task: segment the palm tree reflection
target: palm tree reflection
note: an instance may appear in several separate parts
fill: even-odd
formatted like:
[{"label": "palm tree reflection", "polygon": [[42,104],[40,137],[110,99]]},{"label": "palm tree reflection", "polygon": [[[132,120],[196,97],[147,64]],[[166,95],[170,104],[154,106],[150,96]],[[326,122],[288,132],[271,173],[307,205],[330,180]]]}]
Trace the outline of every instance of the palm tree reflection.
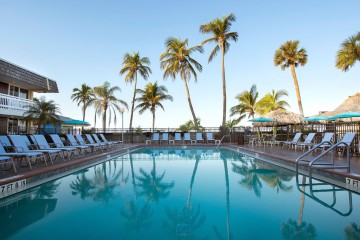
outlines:
[{"label": "palm tree reflection", "polygon": [[353,222],[352,224],[351,222],[351,225],[346,227],[345,230],[345,239],[348,240],[356,240],[360,239],[360,228],[357,224]]}]

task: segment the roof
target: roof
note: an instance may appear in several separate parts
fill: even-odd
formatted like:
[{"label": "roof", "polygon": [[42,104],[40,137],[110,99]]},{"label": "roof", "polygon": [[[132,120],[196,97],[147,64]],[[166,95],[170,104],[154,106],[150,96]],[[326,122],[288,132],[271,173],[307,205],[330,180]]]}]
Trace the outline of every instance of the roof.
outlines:
[{"label": "roof", "polygon": [[57,83],[53,80],[49,78],[19,66],[0,58],[0,81],[10,84],[13,84],[22,88],[36,92],[45,93],[59,93]]}]

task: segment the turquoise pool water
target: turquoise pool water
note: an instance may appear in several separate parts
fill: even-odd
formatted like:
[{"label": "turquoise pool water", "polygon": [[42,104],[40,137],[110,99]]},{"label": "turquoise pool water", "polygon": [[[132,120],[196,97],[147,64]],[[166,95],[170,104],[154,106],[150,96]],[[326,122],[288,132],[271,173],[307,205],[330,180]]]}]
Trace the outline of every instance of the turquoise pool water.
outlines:
[{"label": "turquoise pool water", "polygon": [[[297,185],[294,173],[259,160],[227,149],[143,149],[105,162],[57,180],[4,199],[0,203],[0,239],[7,239],[360,239],[360,199],[358,195],[347,191],[336,191],[334,207],[330,208],[334,201],[333,191],[310,194],[309,187],[305,187],[305,194],[301,192],[303,187]],[[318,186],[314,189],[332,189],[332,185]]]}]

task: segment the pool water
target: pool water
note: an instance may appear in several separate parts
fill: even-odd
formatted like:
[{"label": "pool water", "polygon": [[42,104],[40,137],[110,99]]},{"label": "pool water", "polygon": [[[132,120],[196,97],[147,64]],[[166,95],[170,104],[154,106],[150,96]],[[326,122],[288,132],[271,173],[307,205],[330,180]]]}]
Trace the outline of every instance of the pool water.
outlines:
[{"label": "pool water", "polygon": [[[143,149],[119,157],[4,199],[0,203],[0,239],[7,239],[233,239],[360,239],[360,199],[358,195],[344,190],[316,192],[311,195],[309,187],[297,185],[295,174],[290,171],[228,149],[170,149]],[[313,190],[333,190],[333,185],[316,186]],[[304,181],[301,176],[298,181]]]}]

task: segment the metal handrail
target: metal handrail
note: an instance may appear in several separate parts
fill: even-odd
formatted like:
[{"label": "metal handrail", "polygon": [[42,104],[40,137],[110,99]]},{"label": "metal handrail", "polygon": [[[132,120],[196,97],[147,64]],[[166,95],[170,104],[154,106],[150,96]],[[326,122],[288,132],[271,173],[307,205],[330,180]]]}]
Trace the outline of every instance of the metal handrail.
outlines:
[{"label": "metal handrail", "polygon": [[230,137],[230,135],[224,135],[219,142],[216,148],[218,148],[220,144],[221,144],[223,139],[227,136],[228,137]]},{"label": "metal handrail", "polygon": [[298,176],[298,169],[299,163],[302,159],[304,157],[315,151],[315,150],[320,148],[322,147],[326,147],[326,146],[328,143],[331,147],[333,144],[333,143],[329,141],[325,141],[323,142],[322,142],[316,145],[312,148],[298,157],[296,160],[296,176]]}]

